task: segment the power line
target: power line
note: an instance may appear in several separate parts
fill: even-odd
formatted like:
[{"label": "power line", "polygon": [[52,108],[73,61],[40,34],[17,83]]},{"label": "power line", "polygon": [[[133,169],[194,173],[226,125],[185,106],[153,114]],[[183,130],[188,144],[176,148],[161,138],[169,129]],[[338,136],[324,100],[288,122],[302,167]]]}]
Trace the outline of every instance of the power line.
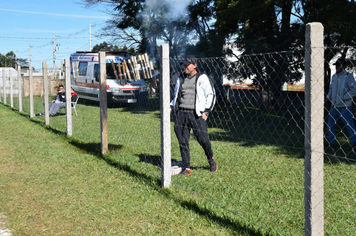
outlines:
[{"label": "power line", "polygon": [[47,40],[52,38],[38,38],[24,37],[16,37],[4,36],[0,36],[0,38],[7,39],[22,39],[26,40],[30,39],[39,40]]},{"label": "power line", "polygon": [[[43,45],[37,46],[36,47],[32,46],[30,47],[35,48],[42,48],[51,45],[53,42],[53,38],[41,38],[23,37],[16,37],[0,36],[0,40],[2,38],[9,39],[13,39],[30,40],[30,39],[37,40],[51,40],[51,41]],[[85,39],[89,37],[87,36],[79,37],[79,36],[74,36],[85,32],[89,31],[89,29],[85,28],[80,30],[66,36],[55,36],[55,39]],[[20,52],[19,53],[19,54],[27,52],[29,50],[25,50]],[[99,24],[94,23],[92,27],[94,27],[98,25]],[[98,36],[92,36],[95,37],[100,37]]]},{"label": "power line", "polygon": [[26,11],[19,10],[7,9],[1,9],[0,7],[0,11],[6,11],[22,13],[35,14],[47,15],[56,16],[74,17],[75,18],[88,18],[105,19],[109,19],[109,16],[102,16],[84,15],[71,15],[67,14],[51,13],[38,12]]}]

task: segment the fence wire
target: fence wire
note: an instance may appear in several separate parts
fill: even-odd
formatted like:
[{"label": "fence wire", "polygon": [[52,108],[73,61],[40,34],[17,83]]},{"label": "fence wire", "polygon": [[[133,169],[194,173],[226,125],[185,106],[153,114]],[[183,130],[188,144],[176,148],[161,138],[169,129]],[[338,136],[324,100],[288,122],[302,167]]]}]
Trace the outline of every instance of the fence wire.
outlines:
[{"label": "fence wire", "polygon": [[[198,58],[198,70],[208,76],[214,85],[217,100],[215,106],[208,119],[208,131],[219,170],[215,173],[211,173],[203,150],[191,134],[190,143],[192,175],[188,176],[172,175],[172,190],[175,199],[185,207],[206,215],[229,228],[247,235],[255,234],[270,235],[302,235],[304,231],[304,189],[305,85],[304,50],[212,58]],[[109,148],[113,156],[102,158],[115,167],[119,166],[130,173],[140,176],[148,183],[159,181],[161,177],[160,116],[160,90],[157,76],[149,81],[150,96],[146,104],[111,107],[108,111]],[[324,131],[324,226],[326,235],[351,235],[355,233],[356,211],[355,165],[356,157],[355,150],[348,131],[340,119],[336,125],[337,147],[329,147],[328,130],[327,123],[330,109],[325,100],[316,102],[325,103],[324,124],[319,125]],[[73,115],[73,136],[83,141],[74,145],[96,155],[100,147],[100,114],[98,104],[81,99],[77,107],[78,116]],[[325,48],[325,56],[324,99],[328,94],[331,77],[335,72],[334,63],[339,56],[340,48]],[[176,79],[183,76],[182,58],[170,58],[170,78],[171,101]],[[176,116],[171,113],[171,141],[172,165],[180,165],[181,157],[173,126]],[[65,132],[65,117],[51,117],[51,128]],[[352,53],[346,56],[348,62],[346,70],[355,76],[356,59]],[[36,97],[35,114],[43,109],[43,98]],[[23,113],[29,113],[28,97],[23,97]],[[1,102],[4,103],[2,77],[0,72],[0,86]],[[353,121],[356,117],[355,101],[353,102]],[[6,104],[9,104],[9,92],[6,92]],[[15,107],[19,104],[15,98]],[[353,47],[348,51],[355,52]]]}]

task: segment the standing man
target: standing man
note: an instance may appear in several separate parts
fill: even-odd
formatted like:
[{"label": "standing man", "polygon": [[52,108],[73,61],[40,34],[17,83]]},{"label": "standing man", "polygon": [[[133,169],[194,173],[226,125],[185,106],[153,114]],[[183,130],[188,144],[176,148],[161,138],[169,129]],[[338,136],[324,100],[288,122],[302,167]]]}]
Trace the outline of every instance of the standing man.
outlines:
[{"label": "standing man", "polygon": [[329,129],[328,133],[329,137],[329,142],[331,147],[337,147],[336,132],[336,123],[339,118],[343,121],[350,135],[353,146],[356,146],[356,131],[353,119],[352,106],[353,97],[356,96],[356,82],[353,75],[345,70],[344,69],[346,62],[343,58],[339,58],[334,64],[336,69],[336,73],[332,76],[331,80],[330,89],[327,95],[327,99],[331,102],[331,105],[327,124]]},{"label": "standing man", "polygon": [[181,175],[187,175],[191,174],[190,165],[190,159],[189,138],[191,129],[193,129],[193,133],[197,140],[204,150],[210,167],[210,172],[217,172],[218,167],[213,156],[213,153],[207,130],[207,120],[210,112],[213,108],[216,98],[214,88],[206,74],[200,74],[197,69],[197,59],[193,56],[188,56],[183,62],[184,70],[185,74],[183,78],[178,77],[176,83],[174,91],[174,97],[170,107],[175,111],[176,117],[174,128],[180,146],[180,150],[182,159],[182,168]]}]

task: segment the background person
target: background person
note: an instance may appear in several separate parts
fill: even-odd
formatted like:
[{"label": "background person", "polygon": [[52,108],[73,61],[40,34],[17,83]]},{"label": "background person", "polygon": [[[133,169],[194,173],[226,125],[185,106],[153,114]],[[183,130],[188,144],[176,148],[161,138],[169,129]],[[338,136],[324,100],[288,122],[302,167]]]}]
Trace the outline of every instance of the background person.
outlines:
[{"label": "background person", "polygon": [[[51,109],[52,105],[56,103],[61,103],[65,102],[65,92],[64,87],[63,85],[59,85],[58,88],[58,92],[56,98],[57,99],[55,99],[50,102],[49,103],[49,109]],[[44,115],[45,110],[43,109],[40,113],[36,114],[36,116],[40,116]]]},{"label": "background person", "polygon": [[213,153],[207,130],[207,121],[209,113],[213,108],[216,98],[214,89],[207,75],[198,73],[197,68],[197,59],[193,56],[188,56],[183,63],[185,75],[183,78],[178,77],[176,83],[174,91],[174,97],[170,107],[175,111],[176,117],[174,128],[179,143],[182,160],[182,168],[181,175],[187,175],[191,174],[190,165],[190,160],[189,139],[191,128],[198,142],[204,150],[210,166],[210,171],[215,172],[217,171],[218,167],[213,156]]},{"label": "background person", "polygon": [[327,95],[327,99],[331,103],[327,125],[328,125],[329,146],[333,147],[337,147],[336,132],[336,124],[338,119],[341,118],[347,129],[352,140],[353,146],[356,146],[356,131],[353,119],[352,106],[353,97],[356,97],[356,82],[353,75],[345,70],[346,61],[342,58],[339,58],[334,64],[336,69],[336,73],[332,76],[329,91]]},{"label": "background person", "polygon": [[[58,89],[58,93],[56,99],[51,101],[49,104],[49,116],[52,117],[56,115],[59,110],[59,109],[67,107],[66,106],[66,102],[65,93],[63,85],[59,85]],[[78,96],[78,95],[71,87],[71,101],[74,102],[77,100]],[[37,116],[44,115],[44,109],[38,114],[35,115]]]},{"label": "background person", "polygon": [[[66,107],[66,103],[65,96],[64,97],[64,102],[53,103],[49,111],[49,116],[53,117],[54,116],[56,115],[58,111],[62,108],[64,108]],[[71,87],[71,102],[75,102],[77,99],[78,95]]]}]

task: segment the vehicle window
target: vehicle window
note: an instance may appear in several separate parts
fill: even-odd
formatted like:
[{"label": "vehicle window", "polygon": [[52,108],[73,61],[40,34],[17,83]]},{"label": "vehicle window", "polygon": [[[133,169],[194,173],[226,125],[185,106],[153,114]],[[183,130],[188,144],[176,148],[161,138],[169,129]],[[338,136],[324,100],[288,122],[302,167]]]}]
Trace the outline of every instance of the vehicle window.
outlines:
[{"label": "vehicle window", "polygon": [[86,76],[87,72],[87,67],[88,63],[86,62],[80,62],[79,65],[79,76]]},{"label": "vehicle window", "polygon": [[[112,64],[108,63],[106,65],[106,71],[107,79],[115,79],[115,75],[114,70],[112,66]],[[117,64],[114,64],[115,68],[116,71],[117,69]],[[118,71],[117,72],[118,74]]]},{"label": "vehicle window", "polygon": [[97,82],[98,81],[99,83],[99,64],[95,64],[94,67],[94,76]]}]

